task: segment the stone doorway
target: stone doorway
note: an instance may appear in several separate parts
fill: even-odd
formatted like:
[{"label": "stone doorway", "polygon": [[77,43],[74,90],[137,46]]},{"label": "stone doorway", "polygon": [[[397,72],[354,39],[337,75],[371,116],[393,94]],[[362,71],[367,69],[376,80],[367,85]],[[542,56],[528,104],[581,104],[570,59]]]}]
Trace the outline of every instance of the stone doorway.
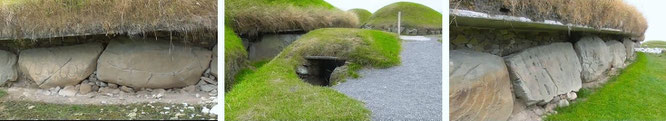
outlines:
[{"label": "stone doorway", "polygon": [[306,56],[305,58],[307,62],[305,64],[298,66],[296,71],[300,78],[304,80],[304,81],[313,85],[322,86],[331,86],[330,79],[331,75],[336,68],[344,65],[347,60],[336,57],[328,56]]}]

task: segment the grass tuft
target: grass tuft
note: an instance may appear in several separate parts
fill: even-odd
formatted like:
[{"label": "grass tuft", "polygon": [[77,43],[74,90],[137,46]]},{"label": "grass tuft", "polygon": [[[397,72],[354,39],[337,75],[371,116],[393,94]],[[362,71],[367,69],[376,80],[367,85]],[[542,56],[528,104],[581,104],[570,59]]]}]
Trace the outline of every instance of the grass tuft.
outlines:
[{"label": "grass tuft", "polygon": [[0,39],[20,40],[26,39],[50,38],[77,35],[102,34],[117,34],[130,33],[134,34],[147,32],[162,31],[170,31],[187,32],[201,30],[214,30],[200,34],[210,34],[217,30],[217,2],[214,0],[163,0],[159,1],[143,0],[19,0],[4,0],[0,4],[0,24]]},{"label": "grass tuft", "polygon": [[225,0],[225,15],[231,20],[231,24],[238,34],[243,35],[248,35],[252,36],[264,33],[274,33],[296,31],[308,31],[320,28],[335,27],[356,27],[358,24],[358,18],[352,13],[339,10],[323,0]]},{"label": "grass tuft", "polygon": [[232,90],[225,94],[225,118],[229,120],[370,120],[370,111],[364,108],[363,103],[327,87],[314,86],[302,81],[295,72],[295,68],[305,61],[304,56],[334,56],[344,58],[351,62],[360,65],[382,68],[400,64],[399,54],[400,50],[400,40],[397,35],[390,33],[374,30],[329,28],[315,30],[306,34],[285,49],[275,58],[258,69],[254,72],[244,76],[242,81],[236,84]]}]

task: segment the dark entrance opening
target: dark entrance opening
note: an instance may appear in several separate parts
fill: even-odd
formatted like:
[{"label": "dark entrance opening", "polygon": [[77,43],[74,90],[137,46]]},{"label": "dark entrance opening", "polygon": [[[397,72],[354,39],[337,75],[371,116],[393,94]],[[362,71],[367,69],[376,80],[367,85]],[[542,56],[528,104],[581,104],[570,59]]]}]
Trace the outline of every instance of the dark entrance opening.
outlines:
[{"label": "dark entrance opening", "polygon": [[344,65],[346,60],[335,57],[329,56],[307,56],[304,58],[308,61],[307,62],[301,66],[297,67],[297,73],[301,79],[313,85],[324,86],[330,86],[330,80],[329,80],[331,75],[335,69],[336,68]]}]

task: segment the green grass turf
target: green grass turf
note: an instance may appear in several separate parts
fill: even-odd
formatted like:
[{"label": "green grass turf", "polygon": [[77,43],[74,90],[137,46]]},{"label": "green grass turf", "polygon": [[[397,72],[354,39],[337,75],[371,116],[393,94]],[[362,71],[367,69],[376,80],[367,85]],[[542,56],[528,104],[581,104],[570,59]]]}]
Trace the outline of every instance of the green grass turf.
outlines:
[{"label": "green grass turf", "polygon": [[442,14],[433,9],[423,5],[415,3],[407,2],[398,2],[386,6],[380,9],[373,14],[366,24],[377,27],[397,25],[397,18],[398,12],[401,12],[402,17],[402,21],[401,25],[410,28],[442,28]]},{"label": "green grass turf", "polygon": [[623,71],[620,75],[611,80],[603,87],[593,90],[581,90],[579,99],[567,107],[555,109],[559,114],[547,116],[547,120],[561,121],[580,120],[666,120],[666,107],[662,106],[666,104],[666,78],[666,56],[653,54],[638,53],[637,60]]},{"label": "green grass turf", "polygon": [[254,71],[246,75],[234,86],[232,90],[225,94],[225,119],[230,120],[370,120],[370,111],[365,108],[362,102],[355,100],[328,87],[314,86],[302,81],[295,72],[295,67],[305,61],[304,56],[313,55],[334,56],[347,58],[350,63],[359,64],[352,68],[356,68],[360,65],[380,68],[394,66],[400,64],[399,54],[400,50],[400,40],[397,35],[390,33],[374,30],[330,28],[311,31],[290,45],[275,58]]}]

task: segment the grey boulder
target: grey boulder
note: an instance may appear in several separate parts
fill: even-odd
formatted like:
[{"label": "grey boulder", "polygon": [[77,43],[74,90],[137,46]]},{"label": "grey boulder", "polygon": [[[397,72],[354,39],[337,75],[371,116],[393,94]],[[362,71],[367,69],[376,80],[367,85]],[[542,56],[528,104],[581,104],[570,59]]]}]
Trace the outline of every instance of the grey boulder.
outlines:
[{"label": "grey boulder", "polygon": [[517,53],[510,55],[504,57],[506,63],[509,71],[510,77],[512,81],[514,93],[518,98],[522,98],[529,105],[530,105],[540,102],[547,102],[553,99],[553,97],[561,94],[565,94],[572,91],[578,91],[582,86],[582,82],[580,76],[582,69],[578,58],[573,48],[571,43],[567,43],[559,42],[546,45],[529,48]]},{"label": "grey boulder", "polygon": [[215,46],[212,51],[213,53],[213,58],[210,65],[211,73],[213,75],[216,77],[218,77],[217,63],[218,59],[218,55],[217,46]]},{"label": "grey boulder", "polygon": [[211,61],[212,52],[206,49],[199,47],[195,47],[177,43],[172,43],[162,40],[144,40],[118,39],[110,42],[106,50],[103,52],[98,61],[97,78],[105,82],[118,84],[135,88],[165,88],[184,87],[190,85],[196,84],[201,76],[208,67]]},{"label": "grey boulder", "polygon": [[502,58],[498,56],[486,53],[477,52],[466,50],[452,50],[450,53],[450,65],[451,69],[449,81],[450,85],[449,92],[449,96],[450,120],[473,121],[496,120],[507,120],[513,109],[513,96],[510,89],[511,87],[507,69]]},{"label": "grey boulder", "polygon": [[634,51],[635,44],[634,42],[628,39],[623,39],[623,41],[622,41],[626,50],[625,49],[626,53],[627,59],[632,60],[636,59],[635,58],[635,49]]},{"label": "grey boulder", "polygon": [[0,86],[5,84],[8,81],[16,81],[18,76],[17,69],[17,58],[16,54],[7,51],[1,50],[0,51]]},{"label": "grey boulder", "polygon": [[606,44],[608,47],[612,58],[611,61],[611,67],[614,68],[624,68],[624,63],[626,59],[626,53],[627,55],[624,45],[620,42],[615,40],[611,40],[611,41],[606,42]]},{"label": "grey boulder", "polygon": [[580,39],[574,46],[579,58],[583,69],[581,73],[581,77],[584,82],[591,82],[595,81],[604,75],[605,72],[610,68],[611,60],[611,55],[608,48],[602,39],[598,37],[594,36],[587,36]]},{"label": "grey boulder", "polygon": [[48,88],[58,86],[66,86],[78,84],[92,74],[95,69],[97,64],[96,61],[103,49],[103,45],[100,43],[92,43],[88,44],[84,44],[69,46],[46,48],[39,48],[24,50],[20,52],[18,64],[19,64],[19,69],[23,75],[24,75],[29,79],[35,82],[40,88]]}]

